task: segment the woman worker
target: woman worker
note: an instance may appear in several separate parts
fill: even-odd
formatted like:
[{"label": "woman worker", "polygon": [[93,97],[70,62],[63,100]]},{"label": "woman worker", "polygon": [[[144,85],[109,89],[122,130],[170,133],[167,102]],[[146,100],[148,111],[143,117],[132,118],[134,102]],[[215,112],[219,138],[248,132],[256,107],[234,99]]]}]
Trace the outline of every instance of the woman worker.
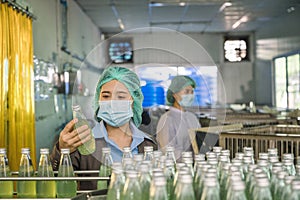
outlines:
[{"label": "woman worker", "polygon": [[[110,147],[112,157],[114,162],[121,162],[123,153],[122,151],[123,147],[131,147],[132,154],[143,153],[145,146],[152,146],[157,149],[155,142],[150,137],[137,128],[141,123],[143,110],[142,107],[143,95],[140,88],[140,81],[135,73],[126,68],[118,67],[109,67],[104,71],[99,80],[96,88],[95,101],[97,109],[94,114],[99,122],[93,129],[94,136],[96,140],[96,151],[89,155],[81,155],[76,148],[90,139],[90,131],[87,126],[82,126],[77,129],[73,129],[77,119],[70,121],[61,132],[59,139],[54,148],[51,156],[53,169],[57,171],[60,157],[60,149],[65,148],[69,148],[71,153],[70,155],[74,170],[99,170],[102,153],[102,147]],[[96,189],[97,185],[97,181],[80,181],[80,189]]]},{"label": "woman worker", "polygon": [[160,118],[157,126],[157,130],[156,137],[159,147],[163,151],[165,151],[165,147],[169,146],[173,146],[175,150],[175,156],[177,160],[181,158],[181,153],[185,151],[193,151],[192,147],[191,142],[195,137],[195,135],[190,136],[188,131],[191,129],[196,129],[201,127],[199,121],[195,115],[191,112],[185,111],[185,107],[192,106],[194,99],[194,89],[196,85],[193,79],[187,76],[180,75],[173,78],[167,92],[167,105],[171,106],[169,111],[163,114]]}]

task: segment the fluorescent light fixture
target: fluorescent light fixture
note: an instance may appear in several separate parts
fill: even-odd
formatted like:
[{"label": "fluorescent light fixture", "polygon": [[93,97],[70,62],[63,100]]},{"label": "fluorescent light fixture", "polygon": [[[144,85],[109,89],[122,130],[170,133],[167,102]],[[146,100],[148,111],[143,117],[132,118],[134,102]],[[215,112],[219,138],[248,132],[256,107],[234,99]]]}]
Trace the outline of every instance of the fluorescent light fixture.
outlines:
[{"label": "fluorescent light fixture", "polygon": [[240,26],[241,23],[244,23],[248,21],[249,19],[247,15],[245,15],[242,17],[232,25],[232,29],[236,29],[239,25]]},{"label": "fluorescent light fixture", "polygon": [[117,20],[120,28],[123,30],[125,29],[125,27],[121,19],[119,17]]},{"label": "fluorescent light fixture", "polygon": [[161,7],[165,5],[162,3],[152,2],[148,4],[150,5],[148,6],[153,7]]},{"label": "fluorescent light fixture", "polygon": [[232,6],[232,3],[230,2],[226,2],[224,3],[223,3],[219,10],[219,12],[221,12],[227,7]]},{"label": "fluorescent light fixture", "polygon": [[179,6],[185,6],[187,4],[185,2],[181,2],[180,1]]}]

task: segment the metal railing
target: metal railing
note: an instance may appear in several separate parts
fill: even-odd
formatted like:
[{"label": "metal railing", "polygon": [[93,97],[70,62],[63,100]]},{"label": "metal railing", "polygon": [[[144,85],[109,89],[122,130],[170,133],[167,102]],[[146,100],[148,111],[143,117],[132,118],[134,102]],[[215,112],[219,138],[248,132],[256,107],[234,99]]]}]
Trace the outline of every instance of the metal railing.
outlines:
[{"label": "metal railing", "polygon": [[271,125],[269,126],[264,126],[252,128],[248,128],[238,131],[234,131],[222,132],[219,136],[219,144],[225,149],[229,149],[231,154],[231,158],[234,157],[236,152],[242,152],[244,147],[253,147],[254,151],[254,156],[257,160],[260,152],[267,152],[268,148],[278,148],[278,156],[281,158],[284,153],[293,153],[296,159],[300,154],[300,126],[294,125]]}]

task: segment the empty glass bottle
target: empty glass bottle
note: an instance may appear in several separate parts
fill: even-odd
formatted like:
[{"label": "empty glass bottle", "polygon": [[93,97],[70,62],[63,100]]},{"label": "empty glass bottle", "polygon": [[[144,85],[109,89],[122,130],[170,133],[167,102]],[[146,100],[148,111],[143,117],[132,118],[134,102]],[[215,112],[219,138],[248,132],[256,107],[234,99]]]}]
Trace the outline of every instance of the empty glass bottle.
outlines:
[{"label": "empty glass bottle", "polygon": [[170,159],[167,159],[165,162],[164,175],[165,173],[166,181],[166,186],[168,199],[171,200],[172,195],[174,191],[173,185],[174,179],[175,174],[174,161]]},{"label": "empty glass bottle", "polygon": [[[30,155],[30,149],[28,148],[22,148],[21,151],[22,154],[21,157],[19,169],[19,177],[34,177],[34,171]],[[17,196],[20,198],[35,198],[36,196],[36,181],[27,181],[23,180],[25,181],[18,181],[17,184]]]},{"label": "empty glass bottle", "polygon": [[[57,198],[70,198],[76,196],[77,192],[77,182],[74,180],[58,180],[60,181],[56,181],[56,190]],[[68,149],[61,149],[61,154],[59,167],[58,172],[58,177],[73,177],[75,176],[71,160],[70,155],[70,150]]]},{"label": "empty glass bottle", "polygon": [[170,159],[173,160],[174,164],[176,164],[176,160],[174,151],[174,147],[172,146],[167,146],[166,148],[166,152],[165,153],[166,159]]},{"label": "empty glass bottle", "polygon": [[193,178],[191,174],[185,174],[181,176],[180,176],[178,180],[179,181],[178,190],[175,191],[175,200],[195,200],[195,195],[193,191],[194,191],[193,186]]},{"label": "empty glass bottle", "polygon": [[213,179],[205,179],[204,183],[204,187],[203,192],[201,196],[201,200],[220,200],[220,192],[218,186],[218,184],[215,178],[211,178]]},{"label": "empty glass bottle", "polygon": [[[90,139],[86,142],[80,146],[78,148],[79,152],[83,155],[87,155],[91,154],[95,152],[95,139],[89,124],[84,114],[82,113],[81,108],[79,105],[75,105],[72,107],[73,111],[73,118],[77,118],[78,120],[78,121],[75,125],[75,127],[76,129],[84,125],[88,126],[90,133],[91,139]],[[82,137],[81,139],[83,139]]]},{"label": "empty glass bottle", "polygon": [[232,185],[230,194],[228,198],[226,199],[229,200],[247,200],[247,198],[245,192],[245,186],[244,182],[240,181],[236,181],[238,182],[233,182]]},{"label": "empty glass bottle", "polygon": [[[8,161],[6,153],[6,149],[4,148],[0,148],[0,178],[6,177],[10,177],[11,175]],[[0,198],[12,198],[13,196],[13,181],[0,181]]]},{"label": "empty glass bottle", "polygon": [[153,146],[145,146],[144,149],[144,160],[147,160],[152,162],[153,158]]},{"label": "empty glass bottle", "polygon": [[141,188],[142,192],[143,191],[142,195],[142,199],[149,199],[149,190],[151,182],[151,177],[149,171],[150,168],[149,167],[147,164],[141,164],[139,170],[139,180]]},{"label": "empty glass bottle", "polygon": [[107,200],[119,200],[121,199],[121,195],[125,182],[125,177],[123,173],[122,166],[121,164],[119,167],[114,167],[115,162],[112,167],[112,172],[111,179],[107,194]]},{"label": "empty glass bottle", "polygon": [[272,200],[272,197],[269,186],[269,181],[267,177],[263,178],[260,178],[256,180],[257,187],[256,185],[255,189],[254,193],[253,191],[254,196],[253,200]]},{"label": "empty glass bottle", "polygon": [[[111,149],[108,147],[103,147],[102,150],[102,156],[100,168],[99,172],[99,176],[102,177],[109,177],[111,174],[111,168],[113,161],[111,155]],[[108,188],[108,184],[107,180],[99,180],[97,184],[97,189],[100,190],[106,189]]]},{"label": "empty glass bottle", "polygon": [[133,158],[132,154],[131,149],[130,147],[124,147],[123,150],[123,154],[122,159],[127,158]]},{"label": "empty glass bottle", "polygon": [[157,177],[156,176],[153,180],[153,184],[151,184],[150,191],[150,193],[149,200],[167,200],[168,198],[166,187],[166,182],[165,177],[161,176]]},{"label": "empty glass bottle", "polygon": [[[49,149],[45,148],[41,148],[43,149],[40,149],[40,157],[39,161],[38,172],[37,176],[40,177],[54,177],[54,175],[52,167],[49,156]],[[56,185],[55,181],[37,181],[36,186],[37,197],[40,198],[55,198],[56,196]]]},{"label": "empty glass bottle", "polygon": [[298,179],[296,179],[292,181],[292,185],[291,188],[292,186],[292,191],[288,199],[291,200],[299,200],[300,198],[300,180]]},{"label": "empty glass bottle", "polygon": [[[121,200],[134,200],[137,198],[142,197],[142,192],[140,184],[138,180],[138,173],[135,171],[128,171],[126,174],[126,179],[124,187],[122,193]],[[149,191],[149,188],[148,189]]]}]

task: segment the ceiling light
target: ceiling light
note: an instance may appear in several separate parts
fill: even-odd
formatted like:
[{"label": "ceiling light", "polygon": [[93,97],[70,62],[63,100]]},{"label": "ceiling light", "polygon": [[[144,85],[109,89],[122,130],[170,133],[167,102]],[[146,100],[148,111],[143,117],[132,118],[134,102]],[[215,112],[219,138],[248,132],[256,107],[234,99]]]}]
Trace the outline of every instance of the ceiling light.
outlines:
[{"label": "ceiling light", "polygon": [[230,2],[226,2],[224,3],[223,3],[219,10],[219,12],[221,12],[227,7],[232,6],[232,3]]},{"label": "ceiling light", "polygon": [[249,19],[247,15],[245,15],[242,17],[232,25],[232,29],[236,29],[241,23],[244,23],[248,21]]},{"label": "ceiling light", "polygon": [[295,12],[295,8],[293,6],[287,9],[288,14],[289,13],[293,12],[294,10]]},{"label": "ceiling light", "polygon": [[181,2],[180,1],[179,6],[185,6],[187,4],[185,2]]},{"label": "ceiling light", "polygon": [[152,2],[148,4],[150,5],[148,6],[153,7],[160,7],[165,6],[163,5],[165,4],[156,2]]}]

